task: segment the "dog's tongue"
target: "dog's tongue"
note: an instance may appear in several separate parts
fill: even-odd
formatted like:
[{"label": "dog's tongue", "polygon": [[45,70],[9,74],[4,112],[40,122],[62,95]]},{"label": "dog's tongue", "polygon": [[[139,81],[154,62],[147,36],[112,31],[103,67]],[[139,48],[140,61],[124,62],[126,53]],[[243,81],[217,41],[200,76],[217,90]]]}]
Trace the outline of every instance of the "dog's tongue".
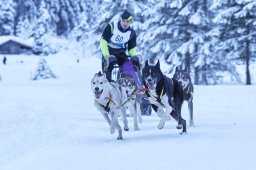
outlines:
[{"label": "dog's tongue", "polygon": [[101,95],[101,91],[95,91],[95,96],[98,100],[99,99]]},{"label": "dog's tongue", "polygon": [[154,90],[154,83],[147,83],[147,85],[150,90]]}]

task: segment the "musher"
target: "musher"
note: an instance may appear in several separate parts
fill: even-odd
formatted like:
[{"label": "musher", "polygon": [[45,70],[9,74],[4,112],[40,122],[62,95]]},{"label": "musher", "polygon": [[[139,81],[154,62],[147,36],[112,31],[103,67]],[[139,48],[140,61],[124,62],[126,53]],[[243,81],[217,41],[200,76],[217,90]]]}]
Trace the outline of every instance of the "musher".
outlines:
[{"label": "musher", "polygon": [[[141,79],[139,55],[137,54],[136,45],[136,40],[137,38],[136,33],[132,27],[130,27],[133,18],[130,12],[124,11],[121,15],[119,20],[108,24],[104,30],[100,42],[100,47],[103,57],[102,62],[102,66],[103,72],[105,72],[108,80],[112,82],[112,71],[117,64],[123,71],[132,76],[135,80],[136,84],[138,88],[143,88],[143,85]],[[151,115],[151,106],[145,94],[142,98],[140,105],[142,115]],[[129,63],[132,63],[132,69],[129,64]]]}]

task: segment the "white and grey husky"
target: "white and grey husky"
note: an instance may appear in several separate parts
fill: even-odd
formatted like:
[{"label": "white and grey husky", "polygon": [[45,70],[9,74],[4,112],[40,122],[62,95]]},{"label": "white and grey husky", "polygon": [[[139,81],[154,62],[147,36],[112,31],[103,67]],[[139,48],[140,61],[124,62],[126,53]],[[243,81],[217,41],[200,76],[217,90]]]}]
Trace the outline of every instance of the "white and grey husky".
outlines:
[{"label": "white and grey husky", "polygon": [[128,130],[127,118],[125,113],[121,112],[121,105],[122,101],[121,92],[118,83],[114,82],[109,82],[106,77],[106,75],[100,72],[95,74],[91,81],[91,90],[93,91],[95,98],[94,103],[97,109],[100,111],[110,127],[110,133],[113,134],[116,128],[118,131],[118,135],[117,140],[122,140],[123,138],[122,133],[122,129],[119,124],[118,120],[118,116],[121,115],[124,123],[124,130]]},{"label": "white and grey husky", "polygon": [[118,81],[118,83],[121,89],[122,99],[122,103],[124,111],[129,111],[129,114],[133,116],[134,130],[139,130],[138,122],[138,120],[140,124],[142,121],[141,113],[140,108],[140,101],[142,96],[138,91],[136,84],[133,78],[128,75],[123,75]]},{"label": "white and grey husky", "polygon": [[184,100],[188,102],[188,107],[190,118],[189,124],[190,126],[194,126],[193,113],[193,95],[194,89],[187,67],[184,68],[186,69],[179,68],[181,67],[176,67],[175,72],[173,76],[173,78],[177,80],[181,85],[183,89],[183,96]]}]

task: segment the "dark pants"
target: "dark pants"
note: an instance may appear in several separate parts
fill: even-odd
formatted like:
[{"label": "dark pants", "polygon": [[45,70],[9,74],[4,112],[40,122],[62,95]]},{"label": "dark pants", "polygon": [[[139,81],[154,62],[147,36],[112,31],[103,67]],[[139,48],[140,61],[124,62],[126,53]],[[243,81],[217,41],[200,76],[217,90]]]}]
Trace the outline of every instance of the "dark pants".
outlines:
[{"label": "dark pants", "polygon": [[[129,56],[128,56],[123,52],[121,53],[116,53],[114,56],[116,57],[116,61],[114,61],[110,63],[109,64],[107,71],[104,71],[104,57],[102,57],[102,68],[103,72],[107,73],[106,74],[106,78],[107,76],[108,81],[112,81],[111,77],[112,73],[112,71],[117,65],[121,71],[122,69],[122,67],[125,61],[129,60]],[[112,53],[111,55],[113,55]]]}]

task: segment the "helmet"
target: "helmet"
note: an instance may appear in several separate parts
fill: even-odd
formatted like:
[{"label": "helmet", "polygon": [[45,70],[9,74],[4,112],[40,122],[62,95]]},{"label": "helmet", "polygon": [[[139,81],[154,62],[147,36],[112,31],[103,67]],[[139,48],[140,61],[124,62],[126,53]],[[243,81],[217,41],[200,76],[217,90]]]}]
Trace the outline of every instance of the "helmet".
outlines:
[{"label": "helmet", "polygon": [[129,21],[133,20],[132,19],[132,16],[130,12],[126,11],[124,11],[121,16],[121,18],[122,20],[127,19]]}]

